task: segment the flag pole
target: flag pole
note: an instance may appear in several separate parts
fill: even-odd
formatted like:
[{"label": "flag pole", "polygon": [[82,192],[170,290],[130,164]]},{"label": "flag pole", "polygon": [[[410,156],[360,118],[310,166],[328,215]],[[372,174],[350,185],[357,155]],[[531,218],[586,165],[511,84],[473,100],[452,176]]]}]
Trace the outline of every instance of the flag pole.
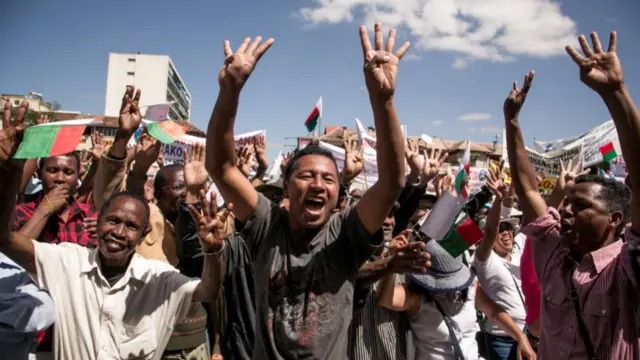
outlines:
[{"label": "flag pole", "polygon": [[322,95],[320,97],[320,106],[321,104],[320,110],[320,114],[318,126],[317,133],[319,134],[316,136],[320,137],[322,135],[321,133],[322,125],[323,111],[323,107],[324,107]]}]

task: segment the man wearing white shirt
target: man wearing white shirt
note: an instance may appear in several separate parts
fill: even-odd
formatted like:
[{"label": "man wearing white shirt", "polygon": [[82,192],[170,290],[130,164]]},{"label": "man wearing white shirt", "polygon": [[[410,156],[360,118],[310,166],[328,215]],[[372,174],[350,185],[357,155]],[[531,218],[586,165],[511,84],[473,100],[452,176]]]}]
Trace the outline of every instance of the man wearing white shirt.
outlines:
[{"label": "man wearing white shirt", "polygon": [[[10,233],[7,224],[14,208],[22,174],[23,162],[11,158],[20,140],[16,122],[13,126],[0,130],[0,150],[11,149],[10,153],[0,151],[0,228],[0,250],[27,271],[41,287],[49,291],[54,302],[55,312],[54,358],[59,360],[74,359],[90,360],[105,359],[160,359],[173,330],[174,324],[185,316],[191,302],[208,302],[217,297],[221,279],[223,241],[220,223],[204,198],[205,217],[192,208],[192,214],[198,217],[198,233],[205,258],[201,280],[194,280],[182,275],[171,265],[159,261],[146,259],[136,254],[136,248],[151,229],[149,223],[150,211],[148,203],[140,196],[127,193],[118,193],[109,198],[99,212],[97,228],[97,248],[91,249],[68,243],[55,245],[37,242],[16,232]],[[109,154],[112,158],[125,159],[127,142],[141,121],[138,105],[140,93],[129,86],[123,101],[118,132]]]}]

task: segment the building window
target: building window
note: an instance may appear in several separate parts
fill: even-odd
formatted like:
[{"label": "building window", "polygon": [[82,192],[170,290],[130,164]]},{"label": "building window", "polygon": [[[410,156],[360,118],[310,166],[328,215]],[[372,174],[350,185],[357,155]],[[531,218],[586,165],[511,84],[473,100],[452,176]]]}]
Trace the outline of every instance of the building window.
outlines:
[{"label": "building window", "polygon": [[133,76],[136,74],[133,72],[127,72],[127,75],[129,76]]},{"label": "building window", "polygon": [[128,58],[128,62],[134,62],[137,60],[134,58]]},{"label": "building window", "polygon": [[14,100],[14,104],[15,106],[19,106],[21,102],[19,101],[21,100]]}]

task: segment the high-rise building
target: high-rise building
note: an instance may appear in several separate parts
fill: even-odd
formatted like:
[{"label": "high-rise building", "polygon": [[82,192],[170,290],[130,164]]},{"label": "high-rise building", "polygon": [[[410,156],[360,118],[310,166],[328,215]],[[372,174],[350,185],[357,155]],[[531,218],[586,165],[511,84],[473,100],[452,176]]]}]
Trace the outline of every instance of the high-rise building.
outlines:
[{"label": "high-rise building", "polygon": [[140,104],[144,116],[146,106],[174,101],[168,117],[173,120],[190,120],[191,96],[186,86],[178,73],[169,56],[163,55],[110,53],[109,57],[105,106],[104,115],[109,116],[118,116],[124,91],[127,85],[133,85],[143,91]]}]

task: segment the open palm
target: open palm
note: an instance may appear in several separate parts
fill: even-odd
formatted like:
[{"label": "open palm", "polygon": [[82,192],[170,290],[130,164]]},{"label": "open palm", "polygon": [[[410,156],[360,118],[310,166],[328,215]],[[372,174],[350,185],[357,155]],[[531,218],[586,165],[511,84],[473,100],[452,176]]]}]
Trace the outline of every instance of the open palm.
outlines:
[{"label": "open palm", "polygon": [[196,144],[193,148],[191,155],[191,159],[189,159],[189,155],[185,150],[184,155],[184,162],[185,166],[184,169],[185,185],[189,188],[204,186],[208,179],[209,175],[205,167],[205,162],[204,164],[206,146],[203,144]]},{"label": "open palm", "polygon": [[259,35],[251,43],[251,38],[245,38],[243,42],[234,54],[231,49],[229,41],[224,40],[224,45],[225,63],[219,73],[219,82],[221,89],[236,91],[240,91],[250,76],[260,58],[275,41],[271,38],[262,43],[262,39]]},{"label": "open palm", "polygon": [[382,27],[380,23],[376,23],[374,27],[375,39],[374,47],[372,48],[365,25],[360,27],[360,35],[364,59],[364,63],[365,81],[370,94],[375,95],[392,95],[395,91],[398,66],[400,60],[410,46],[410,42],[406,42],[393,54],[393,48],[395,44],[396,31],[393,28],[389,33],[386,46],[385,48],[382,33]]},{"label": "open palm", "polygon": [[598,93],[609,90],[615,90],[620,87],[623,81],[623,72],[621,64],[616,52],[617,50],[617,32],[611,32],[608,51],[604,52],[600,41],[596,33],[592,32],[590,35],[593,45],[593,50],[589,45],[584,35],[581,35],[578,39],[583,52],[584,56],[580,54],[570,46],[566,46],[566,50],[573,60],[580,67],[580,78],[582,82]]},{"label": "open palm", "polygon": [[212,192],[210,201],[207,199],[205,191],[200,190],[201,210],[197,210],[193,205],[189,205],[188,208],[193,218],[197,225],[197,234],[201,242],[202,247],[205,252],[219,251],[223,247],[224,241],[224,225],[228,218],[232,209],[232,205],[228,204],[224,211],[217,213],[216,202],[216,194]]},{"label": "open palm", "polygon": [[12,106],[11,101],[6,100],[5,102],[2,123],[2,128],[0,131],[0,161],[9,161],[15,154],[18,148],[25,130],[28,126],[28,124],[24,123],[24,116],[28,109],[29,105],[28,101],[23,101],[18,109],[13,123],[11,123]]}]

